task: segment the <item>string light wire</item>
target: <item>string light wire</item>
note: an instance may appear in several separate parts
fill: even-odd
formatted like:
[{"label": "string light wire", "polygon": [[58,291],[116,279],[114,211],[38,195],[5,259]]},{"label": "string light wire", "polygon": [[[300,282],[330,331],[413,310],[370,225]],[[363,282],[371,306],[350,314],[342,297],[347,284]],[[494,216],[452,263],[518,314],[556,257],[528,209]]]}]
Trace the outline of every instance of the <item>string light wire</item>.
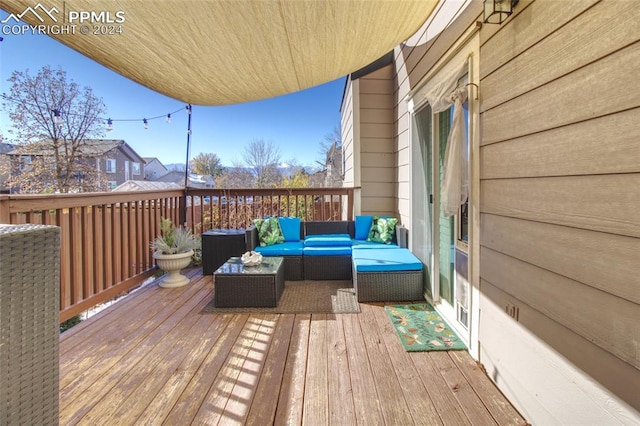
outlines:
[{"label": "string light wire", "polygon": [[[170,123],[172,116],[179,112],[186,110],[187,114],[191,114],[191,106],[187,105],[186,107],[182,107],[171,112],[147,118],[107,118],[99,117],[96,119],[106,123],[107,131],[113,130],[114,123],[119,122],[141,122],[148,127],[150,121],[166,118],[167,123]],[[0,94],[0,97],[8,101],[19,104],[23,107],[27,106],[34,107],[38,107],[38,105],[12,98],[4,94]],[[58,109],[51,110],[57,122],[61,117],[61,113]],[[85,115],[71,112],[68,115],[76,117],[86,117]]]}]

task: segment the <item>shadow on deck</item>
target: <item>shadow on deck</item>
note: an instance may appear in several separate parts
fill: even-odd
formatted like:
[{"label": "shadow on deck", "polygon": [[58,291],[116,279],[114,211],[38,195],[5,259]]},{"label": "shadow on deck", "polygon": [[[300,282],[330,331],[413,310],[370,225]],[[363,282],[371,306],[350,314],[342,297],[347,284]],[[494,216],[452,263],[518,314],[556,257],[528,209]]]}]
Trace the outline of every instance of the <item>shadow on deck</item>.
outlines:
[{"label": "shadow on deck", "polygon": [[213,295],[213,278],[196,270],[191,273],[191,285],[178,289],[163,289],[153,283],[63,334],[60,340],[60,424],[215,424],[341,424],[527,424],[465,351],[405,353],[381,305],[361,304],[361,314],[227,314],[221,315],[200,313]]}]

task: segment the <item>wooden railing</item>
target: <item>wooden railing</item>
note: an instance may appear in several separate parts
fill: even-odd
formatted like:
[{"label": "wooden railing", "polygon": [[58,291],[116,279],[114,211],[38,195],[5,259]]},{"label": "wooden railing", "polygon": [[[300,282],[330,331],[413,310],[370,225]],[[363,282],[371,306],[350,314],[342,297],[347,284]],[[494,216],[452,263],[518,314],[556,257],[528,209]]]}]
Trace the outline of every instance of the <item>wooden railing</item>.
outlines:
[{"label": "wooden railing", "polygon": [[49,224],[61,227],[60,316],[61,322],[110,299],[138,285],[156,271],[149,244],[159,232],[160,218],[169,217],[175,224],[184,222],[197,234],[213,228],[245,228],[251,224],[252,219],[265,216],[296,216],[308,220],[337,220],[353,218],[353,188],[297,188],[292,189],[234,189],[153,191],[36,195],[0,195],[0,223],[13,224]]},{"label": "wooden railing", "polygon": [[180,215],[180,205],[183,201],[183,190],[166,191],[97,193],[41,195],[20,195],[0,196],[0,223],[21,224],[25,223],[55,225],[61,227],[60,308],[60,321],[64,321],[137,285],[153,274],[154,263],[149,243],[158,232],[160,217],[169,217],[177,222]]},{"label": "wooden railing", "polygon": [[187,190],[187,206],[186,223],[196,234],[212,229],[239,229],[246,228],[252,223],[253,219],[268,216],[290,216],[299,217],[304,220],[318,220],[329,221],[353,219],[353,188],[272,188],[266,189],[248,188],[246,189],[191,189]]}]

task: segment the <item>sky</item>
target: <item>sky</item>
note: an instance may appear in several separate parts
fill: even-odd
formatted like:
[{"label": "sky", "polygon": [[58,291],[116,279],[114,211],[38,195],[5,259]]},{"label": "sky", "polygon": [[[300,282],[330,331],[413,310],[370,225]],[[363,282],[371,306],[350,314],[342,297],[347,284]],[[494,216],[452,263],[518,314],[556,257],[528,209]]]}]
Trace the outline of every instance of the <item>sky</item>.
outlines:
[{"label": "sky", "polygon": [[[33,75],[45,65],[65,70],[68,78],[83,86],[91,87],[95,95],[102,98],[107,108],[105,119],[112,118],[114,130],[103,135],[109,139],[124,139],[141,157],[156,157],[165,164],[184,163],[186,158],[187,124],[186,104],[158,93],[127,79],[45,35],[2,35],[3,40],[0,44],[0,93],[9,93],[10,85],[7,81],[13,71],[29,71]],[[201,152],[215,153],[221,158],[223,165],[230,166],[242,162],[241,152],[252,139],[271,141],[279,148],[282,162],[294,161],[303,166],[317,166],[315,161],[320,159],[320,142],[340,124],[340,104],[345,83],[343,78],[300,92],[260,101],[226,106],[193,106],[190,159]],[[11,123],[6,112],[0,108],[0,129],[6,142],[11,142],[10,128]],[[144,130],[143,119],[157,116],[162,118],[149,121],[149,130]],[[169,125],[165,119],[166,114],[177,110]],[[0,10],[0,21],[8,15]],[[118,122],[123,119],[136,121]]]}]

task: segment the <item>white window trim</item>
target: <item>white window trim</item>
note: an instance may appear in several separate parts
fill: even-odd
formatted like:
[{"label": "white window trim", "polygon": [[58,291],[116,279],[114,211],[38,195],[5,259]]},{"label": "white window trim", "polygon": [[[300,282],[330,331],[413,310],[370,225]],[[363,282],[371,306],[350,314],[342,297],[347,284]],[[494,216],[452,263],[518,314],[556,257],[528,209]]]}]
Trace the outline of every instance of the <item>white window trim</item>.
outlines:
[{"label": "white window trim", "polygon": [[[116,160],[114,159],[106,159],[105,164],[105,172],[108,173],[112,174],[116,173]],[[111,168],[110,169],[109,164],[113,164],[113,167]]]},{"label": "white window trim", "polygon": [[[141,175],[141,169],[142,171],[141,164],[142,163],[136,162],[132,162],[132,175]],[[137,173],[136,170],[136,166],[137,168]]]}]

